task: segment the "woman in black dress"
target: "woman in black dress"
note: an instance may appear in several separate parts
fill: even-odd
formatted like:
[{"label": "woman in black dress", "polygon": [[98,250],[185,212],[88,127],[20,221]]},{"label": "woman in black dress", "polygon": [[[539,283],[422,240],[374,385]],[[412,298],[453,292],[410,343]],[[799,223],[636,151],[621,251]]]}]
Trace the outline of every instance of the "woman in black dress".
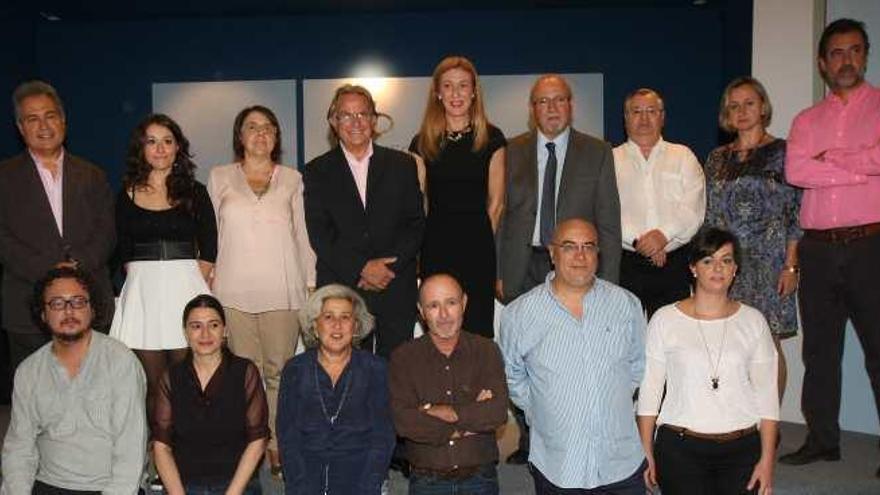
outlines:
[{"label": "woman in black dress", "polygon": [[461,282],[469,301],[464,320],[464,329],[489,337],[493,337],[494,305],[494,289],[496,270],[494,235],[501,217],[504,201],[504,169],[506,141],[501,131],[489,123],[483,104],[483,99],[474,65],[465,57],[451,56],[442,60],[434,70],[427,105],[419,134],[413,139],[409,150],[418,155],[427,203],[427,223],[421,258],[421,274],[423,278],[436,273],[449,273]]}]

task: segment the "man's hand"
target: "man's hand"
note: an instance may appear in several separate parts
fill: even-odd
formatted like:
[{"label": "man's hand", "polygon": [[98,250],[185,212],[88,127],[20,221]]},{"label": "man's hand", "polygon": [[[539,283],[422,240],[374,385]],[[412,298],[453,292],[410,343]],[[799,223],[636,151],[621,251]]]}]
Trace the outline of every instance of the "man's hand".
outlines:
[{"label": "man's hand", "polygon": [[70,260],[68,261],[64,261],[56,263],[55,268],[65,268],[76,269],[78,266],[78,262],[75,260]]},{"label": "man's hand", "polygon": [[494,397],[493,396],[492,391],[488,389],[482,389],[479,393],[475,400],[476,402],[480,402],[490,400]]},{"label": "man's hand", "polygon": [[662,251],[668,243],[668,240],[660,230],[656,229],[653,229],[644,233],[636,240],[635,247],[639,253],[646,257],[653,257],[658,251]]},{"label": "man's hand", "polygon": [[358,287],[365,290],[375,290],[377,291],[384,290],[395,277],[395,273],[386,266],[397,261],[397,257],[385,257],[369,260],[363,267],[361,273],[361,278],[358,283]]},{"label": "man's hand", "polygon": [[495,297],[501,302],[504,298],[503,285],[503,281],[499,278],[497,278],[495,284]]},{"label": "man's hand", "polygon": [[451,405],[431,405],[428,407],[423,409],[424,412],[429,415],[447,423],[453,424],[459,421],[457,414]]},{"label": "man's hand", "polygon": [[660,250],[650,257],[651,261],[656,267],[661,268],[666,265],[667,256],[665,250]]}]

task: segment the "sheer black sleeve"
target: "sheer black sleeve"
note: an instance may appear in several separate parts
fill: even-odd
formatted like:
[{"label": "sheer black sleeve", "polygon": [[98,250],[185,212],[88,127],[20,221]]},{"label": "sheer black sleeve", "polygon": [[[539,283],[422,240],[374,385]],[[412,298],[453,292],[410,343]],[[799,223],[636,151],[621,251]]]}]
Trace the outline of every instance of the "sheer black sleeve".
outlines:
[{"label": "sheer black sleeve", "polygon": [[257,368],[252,362],[248,361],[244,382],[246,406],[245,419],[245,435],[248,442],[263,438],[268,438],[270,433],[268,426],[268,407],[265,393],[261,377]]}]

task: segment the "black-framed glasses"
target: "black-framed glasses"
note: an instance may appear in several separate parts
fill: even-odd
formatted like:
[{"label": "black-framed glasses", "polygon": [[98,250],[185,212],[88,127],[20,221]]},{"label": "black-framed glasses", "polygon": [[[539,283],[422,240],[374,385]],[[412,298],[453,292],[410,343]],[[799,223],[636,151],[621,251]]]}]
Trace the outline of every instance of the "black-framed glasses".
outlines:
[{"label": "black-framed glasses", "polygon": [[44,304],[53,311],[62,311],[69,307],[77,310],[82,309],[88,306],[90,302],[89,298],[82,296],[74,296],[70,298],[56,297],[51,299]]}]

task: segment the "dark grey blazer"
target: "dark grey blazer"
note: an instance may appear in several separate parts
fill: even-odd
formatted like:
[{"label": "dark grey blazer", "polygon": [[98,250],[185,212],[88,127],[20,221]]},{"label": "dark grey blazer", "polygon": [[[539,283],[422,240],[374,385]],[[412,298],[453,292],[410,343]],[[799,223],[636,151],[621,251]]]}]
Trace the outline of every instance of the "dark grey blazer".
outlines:
[{"label": "dark grey blazer", "polygon": [[98,293],[91,296],[103,307],[92,326],[106,331],[112,318],[113,296],[107,264],[115,244],[114,211],[112,194],[104,172],[98,167],[65,151],[62,185],[63,207],[63,238],[59,233],[41,180],[29,153],[25,152],[0,163],[0,264],[4,266],[2,283],[3,325],[10,333],[38,333],[40,329],[30,320],[29,303],[35,282],[57,263],[65,260],[66,256],[79,261],[79,266],[91,274],[94,279]]},{"label": "dark grey blazer", "polygon": [[[576,217],[588,220],[596,226],[599,236],[600,254],[598,274],[602,279],[618,283],[621,252],[620,206],[611,147],[603,141],[571,129],[558,193],[556,218],[557,222]],[[537,150],[537,133],[533,131],[515,137],[508,142],[506,158],[506,205],[498,235],[499,277],[503,281],[505,300],[511,300],[530,288],[523,286],[531,253],[532,236],[537,219],[538,185]]]}]

